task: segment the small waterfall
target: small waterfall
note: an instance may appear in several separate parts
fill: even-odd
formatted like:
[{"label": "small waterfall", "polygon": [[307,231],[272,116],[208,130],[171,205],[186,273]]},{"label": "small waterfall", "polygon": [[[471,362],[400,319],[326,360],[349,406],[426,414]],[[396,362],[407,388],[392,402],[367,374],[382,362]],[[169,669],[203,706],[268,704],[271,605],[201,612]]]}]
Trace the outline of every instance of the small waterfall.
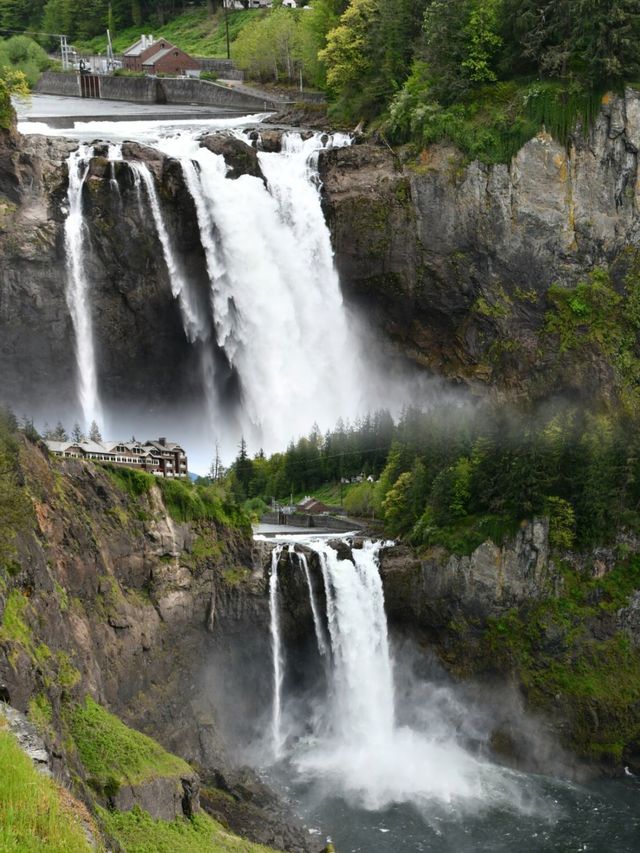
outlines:
[{"label": "small waterfall", "polygon": [[272,728],[272,745],[274,757],[279,760],[283,747],[282,728],[282,700],[283,666],[281,642],[278,591],[278,565],[283,546],[276,546],[272,551],[271,572],[269,585],[270,601],[270,624],[273,670]]},{"label": "small waterfall", "polygon": [[67,273],[66,299],[74,330],[78,396],[86,428],[94,421],[103,423],[102,409],[99,396],[89,285],[85,270],[85,252],[86,232],[84,220],[82,198],[84,184],[87,177],[92,149],[84,144],[68,157],[68,212],[64,227]]},{"label": "small waterfall", "polygon": [[164,221],[153,177],[146,163],[139,161],[130,161],[128,164],[133,173],[138,176],[139,180],[146,192],[156,230],[162,247],[163,255],[169,274],[173,296],[178,299],[185,333],[189,341],[206,340],[209,335],[208,318],[201,316],[197,306],[191,295],[189,285],[181,269],[176,257],[169,234]]},{"label": "small waterfall", "polygon": [[[311,607],[317,644],[318,650],[321,656],[326,657],[328,652],[325,634],[308,566],[308,560],[306,554],[299,552],[295,552],[304,572],[309,592],[310,607]],[[294,552],[293,544],[290,548],[290,552]]]},{"label": "small waterfall", "polygon": [[130,161],[129,166],[132,170],[139,203],[141,203],[140,185],[144,186],[169,275],[173,296],[178,300],[185,334],[189,342],[199,344],[199,356],[202,379],[210,422],[215,416],[217,405],[217,397],[215,387],[213,352],[210,339],[211,329],[208,316],[203,314],[192,292],[190,283],[187,279],[176,256],[168,230],[165,223],[153,177],[147,165],[140,161]]},{"label": "small waterfall", "polygon": [[[422,809],[437,803],[447,806],[470,803],[473,808],[492,802],[527,808],[526,798],[520,795],[512,773],[468,752],[461,740],[479,737],[471,716],[467,724],[459,700],[442,688],[425,685],[412,694],[403,693],[401,712],[405,722],[397,720],[394,677],[378,558],[384,543],[367,541],[359,548],[350,548],[350,558],[341,559],[337,550],[322,538],[297,538],[293,544],[303,545],[318,556],[324,584],[330,645],[324,658],[328,680],[326,697],[319,700],[313,693],[314,710],[304,726],[295,730],[295,713],[286,717],[294,723],[288,734],[286,754],[279,724],[286,712],[286,696],[282,696],[283,666],[277,608],[277,564],[283,545],[277,545],[272,553],[271,590],[272,639],[274,674],[274,741],[280,746],[279,759],[286,757],[307,787],[311,781],[318,782],[320,796],[343,796],[368,810],[383,809],[407,801]],[[300,558],[299,563],[309,584],[310,575],[308,562]],[[407,703],[411,703],[411,724],[407,724]],[[313,727],[311,735],[307,727],[309,719]]]},{"label": "small waterfall", "polygon": [[107,160],[108,159],[110,166],[110,187],[117,195],[119,203],[121,204],[121,197],[120,188],[116,176],[116,172],[115,163],[122,161],[122,144],[112,144],[108,146]]}]

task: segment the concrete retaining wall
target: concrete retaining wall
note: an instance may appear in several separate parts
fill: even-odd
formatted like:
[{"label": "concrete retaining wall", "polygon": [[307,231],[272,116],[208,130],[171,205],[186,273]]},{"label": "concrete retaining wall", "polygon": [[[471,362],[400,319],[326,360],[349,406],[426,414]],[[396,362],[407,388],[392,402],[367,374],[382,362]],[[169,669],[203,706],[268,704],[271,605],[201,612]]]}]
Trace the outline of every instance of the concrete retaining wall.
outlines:
[{"label": "concrete retaining wall", "polygon": [[273,102],[268,97],[260,98],[211,82],[187,78],[162,78],[158,80],[160,88],[165,92],[166,104],[190,104],[207,105],[240,109],[245,108],[257,111],[273,109]]},{"label": "concrete retaining wall", "polygon": [[102,99],[115,100],[120,100],[138,103],[148,104],[163,103],[159,90],[157,79],[152,77],[130,77],[100,76],[100,90]]},{"label": "concrete retaining wall", "polygon": [[34,87],[35,93],[54,95],[71,96],[80,97],[80,88],[79,75],[74,73],[65,73],[46,71],[42,75]]},{"label": "concrete retaining wall", "polygon": [[[99,76],[100,94],[103,99],[149,104],[179,104],[213,106],[230,109],[260,112],[276,109],[276,105],[272,99],[229,88],[212,82],[189,78],[120,77],[103,75]],[[56,72],[45,72],[36,85],[35,91],[42,94],[69,96],[80,96],[79,75]]]},{"label": "concrete retaining wall", "polygon": [[316,515],[297,513],[287,514],[270,512],[263,515],[260,520],[263,524],[282,525],[304,528],[311,528],[331,530],[338,532],[347,532],[352,531],[362,526],[359,523],[322,514]]},{"label": "concrete retaining wall", "polygon": [[226,59],[215,59],[200,57],[195,57],[200,64],[202,71],[207,71],[215,73],[218,77],[227,80],[236,80],[242,82],[244,78],[244,73],[240,69],[236,68],[232,60]]}]

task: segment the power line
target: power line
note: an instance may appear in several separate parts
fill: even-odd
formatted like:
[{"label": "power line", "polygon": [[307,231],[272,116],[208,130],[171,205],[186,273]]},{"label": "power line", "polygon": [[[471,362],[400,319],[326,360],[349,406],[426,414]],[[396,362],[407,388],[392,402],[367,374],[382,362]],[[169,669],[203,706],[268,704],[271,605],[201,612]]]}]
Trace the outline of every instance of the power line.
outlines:
[{"label": "power line", "polygon": [[21,30],[16,30],[8,28],[0,27],[0,33],[9,33],[17,35],[35,35],[51,37],[56,38],[66,38],[66,34],[43,32],[39,31]]}]

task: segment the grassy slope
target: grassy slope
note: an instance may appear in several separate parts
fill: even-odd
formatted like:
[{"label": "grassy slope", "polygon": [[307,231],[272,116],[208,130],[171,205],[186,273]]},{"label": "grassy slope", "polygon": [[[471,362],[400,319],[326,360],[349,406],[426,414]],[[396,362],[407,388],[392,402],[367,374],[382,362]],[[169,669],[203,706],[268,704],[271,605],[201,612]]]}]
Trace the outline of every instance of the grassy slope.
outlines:
[{"label": "grassy slope", "polygon": [[0,720],[0,850],[4,853],[27,853],[44,850],[54,853],[80,853],[91,849],[68,802],[54,782],[38,773],[29,759],[18,746],[12,734],[1,730],[4,720]]},{"label": "grassy slope", "polygon": [[154,820],[146,813],[137,808],[127,814],[107,812],[100,809],[100,816],[107,831],[121,843],[128,853],[275,853],[271,849],[242,839],[228,832],[219,824],[204,813],[200,813],[190,820],[178,819],[169,823]]},{"label": "grassy slope", "polygon": [[[163,36],[187,52],[199,56],[219,58],[226,58],[226,33],[223,15],[218,14],[210,18],[204,8],[186,12],[174,18],[161,27],[148,22],[139,27],[132,27],[117,33],[113,39],[113,45],[116,53],[122,52],[137,40],[142,32],[156,36]],[[265,15],[263,9],[229,12],[229,29],[231,42],[235,39],[242,28],[257,16]],[[74,46],[84,52],[104,53],[106,49],[105,35],[101,35],[85,42],[76,42]]]},{"label": "grassy slope", "polygon": [[307,496],[311,496],[324,503],[331,506],[341,506],[341,493],[342,495],[342,501],[350,491],[353,490],[356,484],[345,484],[341,487],[339,483],[327,483],[306,493],[293,494],[294,503],[299,503]]},{"label": "grassy slope", "polygon": [[178,757],[166,752],[160,745],[146,736],[130,728],[87,696],[85,704],[75,707],[69,714],[69,728],[83,764],[96,786],[101,788],[126,782],[134,784],[156,777],[167,777],[193,773],[188,764]]}]

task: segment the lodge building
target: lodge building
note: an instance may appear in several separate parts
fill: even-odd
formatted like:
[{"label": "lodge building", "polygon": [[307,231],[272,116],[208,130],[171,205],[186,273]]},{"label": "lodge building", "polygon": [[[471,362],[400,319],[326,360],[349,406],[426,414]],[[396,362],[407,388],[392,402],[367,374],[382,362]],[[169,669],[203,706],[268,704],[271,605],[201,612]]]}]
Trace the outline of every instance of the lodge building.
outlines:
[{"label": "lodge building", "polygon": [[134,440],[126,442],[66,441],[47,440],[46,445],[52,454],[68,458],[78,458],[135,468],[149,472],[157,476],[168,478],[188,478],[188,463],[184,448],[162,437],[156,440],[150,440],[143,443]]}]

